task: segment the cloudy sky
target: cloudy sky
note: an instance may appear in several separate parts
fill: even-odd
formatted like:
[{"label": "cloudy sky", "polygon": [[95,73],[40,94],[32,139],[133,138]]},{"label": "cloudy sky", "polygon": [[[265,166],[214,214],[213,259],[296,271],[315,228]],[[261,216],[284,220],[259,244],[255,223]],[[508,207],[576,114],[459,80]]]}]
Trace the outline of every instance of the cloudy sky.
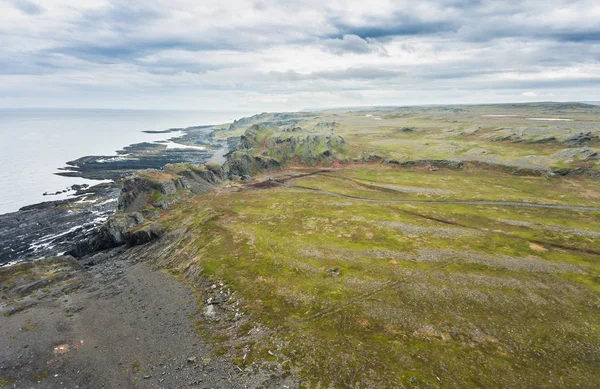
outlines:
[{"label": "cloudy sky", "polygon": [[600,100],[600,1],[509,0],[501,1],[453,0],[429,1],[246,0],[199,1],[195,0],[0,0],[0,107],[74,107],[274,111],[343,106],[566,100]]}]

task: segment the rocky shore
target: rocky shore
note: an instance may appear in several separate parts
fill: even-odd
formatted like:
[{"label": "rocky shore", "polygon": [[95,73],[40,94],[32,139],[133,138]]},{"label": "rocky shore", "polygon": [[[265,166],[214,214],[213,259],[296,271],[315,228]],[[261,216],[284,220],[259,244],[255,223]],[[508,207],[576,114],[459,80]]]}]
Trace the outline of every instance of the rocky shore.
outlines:
[{"label": "rocky shore", "polygon": [[101,180],[112,179],[119,179],[128,176],[141,169],[160,169],[167,164],[182,163],[202,164],[210,161],[214,154],[222,155],[227,146],[225,143],[213,140],[210,126],[200,126],[183,129],[166,130],[166,132],[178,131],[184,134],[166,141],[152,143],[146,142],[130,145],[120,150],[113,156],[86,156],[66,163],[67,167],[61,168],[58,175],[69,177],[78,177]]},{"label": "rocky shore", "polygon": [[65,200],[51,201],[24,207],[16,212],[0,215],[0,265],[15,261],[61,254],[70,250],[78,242],[85,241],[117,209],[117,201],[123,179],[142,169],[161,169],[168,164],[185,163],[200,164],[212,161],[220,163],[224,161],[224,154],[229,150],[226,142],[217,141],[212,138],[212,126],[199,126],[183,129],[169,129],[164,133],[175,133],[179,135],[164,142],[135,144],[124,147],[113,156],[86,156],[70,162],[57,175],[97,180],[112,181],[90,187],[72,186],[73,197]]},{"label": "rocky shore", "polygon": [[73,199],[46,202],[26,207],[16,212],[0,215],[0,265],[16,261],[60,254],[70,250],[73,245],[80,241],[85,239],[116,210],[117,200],[120,191],[115,184],[101,184],[77,193]]},{"label": "rocky shore", "polygon": [[[25,261],[0,268],[2,324],[0,328],[0,338],[9,340],[0,350],[0,386],[16,384],[20,387],[78,388],[296,388],[299,380],[283,368],[281,363],[270,362],[265,365],[240,367],[218,353],[199,333],[199,322],[203,320],[229,322],[228,315],[234,315],[233,327],[243,324],[227,285],[205,285],[206,293],[212,293],[210,311],[198,306],[198,288],[164,273],[161,265],[147,260],[164,248],[161,243],[174,237],[155,224],[158,212],[191,195],[204,193],[231,179],[244,181],[256,172],[280,167],[269,158],[254,157],[247,150],[238,149],[228,155],[226,164],[208,163],[197,165],[186,163],[168,164],[159,170],[141,171],[134,177],[126,177],[125,172],[136,172],[138,164],[129,165],[115,162],[105,173],[115,177],[115,182],[84,189],[74,199],[39,204],[0,217],[4,258],[17,259],[46,257],[38,261]],[[81,158],[78,172],[107,178],[97,166],[99,157]],[[176,154],[186,160],[173,160],[170,154],[161,161],[188,162],[193,152]],[[193,157],[206,162],[216,155],[203,152]],[[138,156],[143,148],[136,144],[134,148]],[[153,155],[151,160],[158,161],[160,157]]]}]

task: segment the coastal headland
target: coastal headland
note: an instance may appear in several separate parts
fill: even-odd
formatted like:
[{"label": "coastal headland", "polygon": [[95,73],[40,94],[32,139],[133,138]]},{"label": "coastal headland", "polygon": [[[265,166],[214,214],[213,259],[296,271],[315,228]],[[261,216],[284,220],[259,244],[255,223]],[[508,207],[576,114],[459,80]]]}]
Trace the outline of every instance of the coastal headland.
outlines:
[{"label": "coastal headland", "polygon": [[[116,180],[97,189],[81,188],[83,200],[35,206],[0,219],[3,230],[2,260],[21,262],[1,267],[0,385],[96,388],[104,387],[341,388],[453,388],[498,387],[527,388],[595,387],[600,380],[600,162],[600,107],[576,102],[462,106],[382,107],[287,113],[264,113],[219,126],[186,130],[186,135],[163,145],[134,145],[116,156],[84,157],[70,163],[64,174]],[[54,229],[34,229],[61,213],[83,215]],[[78,236],[72,228],[99,212],[104,217]],[[212,155],[227,148],[221,161],[209,161]],[[26,235],[20,246],[10,245],[21,233]]]}]

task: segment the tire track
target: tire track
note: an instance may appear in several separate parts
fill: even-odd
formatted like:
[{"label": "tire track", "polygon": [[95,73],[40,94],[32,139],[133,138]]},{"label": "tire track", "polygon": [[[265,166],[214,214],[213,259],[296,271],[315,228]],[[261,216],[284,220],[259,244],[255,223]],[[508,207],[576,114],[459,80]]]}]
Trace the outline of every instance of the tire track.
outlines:
[{"label": "tire track", "polygon": [[404,200],[382,199],[376,199],[364,197],[347,195],[332,192],[322,189],[309,187],[298,185],[283,185],[289,187],[317,192],[336,197],[368,202],[385,203],[423,204],[458,205],[481,205],[498,206],[523,207],[569,210],[578,211],[600,211],[600,207],[580,206],[555,205],[549,204],[528,203],[516,202],[488,201],[447,201],[425,200]]},{"label": "tire track", "polygon": [[373,289],[356,297],[352,298],[347,302],[341,305],[334,308],[327,309],[316,313],[304,319],[306,321],[310,321],[321,318],[325,318],[333,315],[342,311],[355,304],[365,300],[372,297],[377,294],[382,292],[396,287],[399,285],[399,281],[386,281],[384,285]]}]

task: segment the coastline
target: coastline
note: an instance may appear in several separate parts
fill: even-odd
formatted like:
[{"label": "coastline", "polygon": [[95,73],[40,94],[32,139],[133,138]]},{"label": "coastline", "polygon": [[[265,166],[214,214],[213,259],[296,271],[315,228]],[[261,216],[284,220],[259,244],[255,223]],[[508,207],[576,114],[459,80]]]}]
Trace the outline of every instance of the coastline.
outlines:
[{"label": "coastline", "polygon": [[[144,110],[122,109],[118,110],[96,109],[60,109],[25,108],[21,109],[0,109],[0,142],[4,147],[0,159],[3,169],[0,173],[0,214],[18,211],[22,207],[37,203],[68,199],[74,192],[70,190],[72,185],[95,185],[99,181],[76,177],[67,178],[54,174],[69,161],[73,161],[85,156],[117,156],[116,152],[126,146],[147,142],[152,144],[182,135],[181,130],[195,126],[200,122],[206,128],[222,123],[229,123],[238,118],[244,116],[246,112],[189,110],[176,111],[170,110]],[[44,192],[52,194],[60,195],[43,196]]]},{"label": "coastline", "polygon": [[[162,169],[166,164],[183,163],[202,164],[208,162],[223,163],[229,149],[226,142],[212,140],[213,130],[222,125],[202,125],[185,128],[172,128],[167,130],[150,132],[177,135],[161,141],[145,142],[127,145],[111,156],[84,156],[72,161],[67,161],[65,167],[55,174],[70,177],[84,178],[87,182],[100,181],[97,185],[74,185],[68,189],[69,197],[61,199],[55,199],[25,206],[16,211],[0,214],[0,267],[36,258],[63,254],[71,249],[76,243],[86,239],[116,211],[119,193],[122,180],[143,169]],[[181,147],[168,147],[174,143]]]}]

